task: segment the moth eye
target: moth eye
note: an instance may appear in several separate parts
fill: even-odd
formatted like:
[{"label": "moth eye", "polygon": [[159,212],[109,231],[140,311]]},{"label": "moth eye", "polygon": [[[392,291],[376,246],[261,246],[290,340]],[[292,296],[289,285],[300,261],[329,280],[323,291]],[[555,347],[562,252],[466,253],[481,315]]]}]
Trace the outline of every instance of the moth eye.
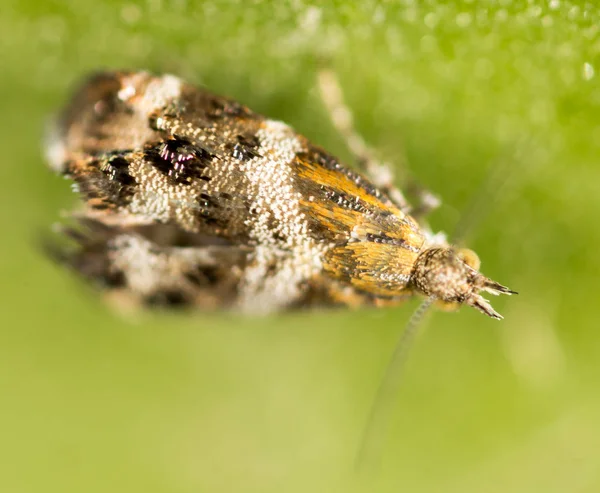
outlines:
[{"label": "moth eye", "polygon": [[459,249],[457,252],[457,256],[467,264],[467,265],[475,270],[479,270],[481,263],[479,258],[477,254],[473,250],[467,249]]}]

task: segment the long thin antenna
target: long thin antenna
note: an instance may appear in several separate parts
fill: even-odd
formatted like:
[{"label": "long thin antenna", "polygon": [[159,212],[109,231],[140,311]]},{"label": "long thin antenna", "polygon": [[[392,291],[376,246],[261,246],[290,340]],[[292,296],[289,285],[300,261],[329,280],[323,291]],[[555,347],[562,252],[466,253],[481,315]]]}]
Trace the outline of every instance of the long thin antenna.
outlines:
[{"label": "long thin antenna", "polygon": [[459,245],[463,243],[473,230],[483,219],[490,210],[490,201],[498,200],[501,194],[505,193],[508,188],[508,184],[514,179],[514,173],[510,173],[510,164],[514,162],[519,162],[523,149],[524,143],[519,143],[510,153],[504,152],[490,164],[482,183],[464,210],[458,223],[455,228],[454,232],[450,238],[452,244]]},{"label": "long thin antenna", "polygon": [[411,317],[405,329],[399,338],[390,361],[372,404],[362,437],[357,456],[355,466],[358,471],[374,470],[379,464],[390,417],[394,407],[393,400],[401,383],[404,365],[418,329],[426,312],[434,300],[429,298],[420,304]]}]

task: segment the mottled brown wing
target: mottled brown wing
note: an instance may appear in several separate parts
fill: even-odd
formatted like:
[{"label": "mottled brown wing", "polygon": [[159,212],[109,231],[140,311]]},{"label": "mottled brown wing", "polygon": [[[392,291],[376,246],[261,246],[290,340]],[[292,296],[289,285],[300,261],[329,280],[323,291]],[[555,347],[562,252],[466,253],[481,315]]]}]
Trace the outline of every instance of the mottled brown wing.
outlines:
[{"label": "mottled brown wing", "polygon": [[[320,290],[329,278],[369,297],[395,298],[406,289],[411,269],[425,239],[416,224],[366,178],[348,168],[284,124],[256,115],[243,105],[187,84],[173,76],[154,76],[147,73],[115,72],[93,76],[79,89],[60,119],[49,151],[52,167],[73,178],[87,205],[86,216],[128,237],[115,247],[115,240],[104,241],[109,251],[114,247],[126,258],[130,243],[141,251],[163,248],[143,234],[140,239],[136,228],[170,226],[183,233],[223,239],[231,245],[258,247],[263,252],[250,260],[242,281],[242,306],[269,305],[272,310],[300,299],[320,278]],[[163,251],[160,258],[180,257],[179,252]],[[172,242],[164,248],[182,248]]]},{"label": "mottled brown wing", "polygon": [[234,245],[215,237],[183,233],[179,228],[166,225],[157,225],[130,227],[113,226],[87,217],[79,217],[70,224],[59,228],[62,238],[55,236],[45,239],[45,249],[54,259],[70,268],[106,293],[109,299],[122,305],[124,301],[136,305],[159,306],[192,306],[203,309],[213,309],[231,306],[237,298],[239,281],[251,249],[240,245]]},{"label": "mottled brown wing", "polygon": [[[240,104],[185,84],[171,76],[155,77],[145,73],[115,73],[95,74],[82,85],[58,120],[50,140],[49,155],[52,167],[75,179],[79,191],[91,209],[105,213],[135,216],[136,221],[174,223],[189,231],[218,235],[243,242],[247,239],[244,224],[250,208],[243,172],[239,171],[240,164],[259,155],[256,133],[262,119]],[[222,180],[224,173],[229,175],[228,184]]]}]

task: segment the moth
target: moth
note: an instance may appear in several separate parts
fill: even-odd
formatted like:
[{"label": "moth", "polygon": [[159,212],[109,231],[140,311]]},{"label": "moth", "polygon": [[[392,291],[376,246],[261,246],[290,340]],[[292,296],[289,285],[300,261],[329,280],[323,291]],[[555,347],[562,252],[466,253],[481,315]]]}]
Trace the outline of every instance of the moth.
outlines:
[{"label": "moth", "polygon": [[358,171],[353,170],[285,124],[254,113],[244,105],[185,82],[175,76],[119,71],[94,74],[84,81],[52,125],[47,142],[47,156],[52,169],[72,180],[84,206],[73,214],[73,224],[62,228],[75,244],[57,248],[58,257],[86,278],[110,291],[149,305],[183,305],[206,309],[223,308],[258,313],[313,306],[391,306],[418,294],[447,307],[468,305],[493,318],[502,318],[480,293],[513,294],[511,290],[479,273],[479,260],[472,251],[451,246],[442,235],[433,235],[420,219],[419,207],[412,208],[394,184],[389,168],[376,162],[360,137],[352,130],[351,117],[342,105],[338,85],[326,71],[320,81],[336,126],[345,133],[351,150],[357,155]]}]

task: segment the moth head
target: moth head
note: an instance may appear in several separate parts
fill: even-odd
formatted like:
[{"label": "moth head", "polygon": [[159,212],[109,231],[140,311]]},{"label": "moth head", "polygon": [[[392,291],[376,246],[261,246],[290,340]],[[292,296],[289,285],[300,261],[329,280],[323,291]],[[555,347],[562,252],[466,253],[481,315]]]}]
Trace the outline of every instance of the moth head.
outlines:
[{"label": "moth head", "polygon": [[480,261],[477,255],[471,250],[442,247],[434,247],[423,251],[417,259],[411,278],[411,283],[418,291],[435,300],[446,309],[453,309],[465,304],[473,307],[492,318],[502,319],[501,315],[495,311],[487,300],[480,295],[481,290],[495,295],[504,294],[517,294],[514,291],[486,277],[479,272]]}]

